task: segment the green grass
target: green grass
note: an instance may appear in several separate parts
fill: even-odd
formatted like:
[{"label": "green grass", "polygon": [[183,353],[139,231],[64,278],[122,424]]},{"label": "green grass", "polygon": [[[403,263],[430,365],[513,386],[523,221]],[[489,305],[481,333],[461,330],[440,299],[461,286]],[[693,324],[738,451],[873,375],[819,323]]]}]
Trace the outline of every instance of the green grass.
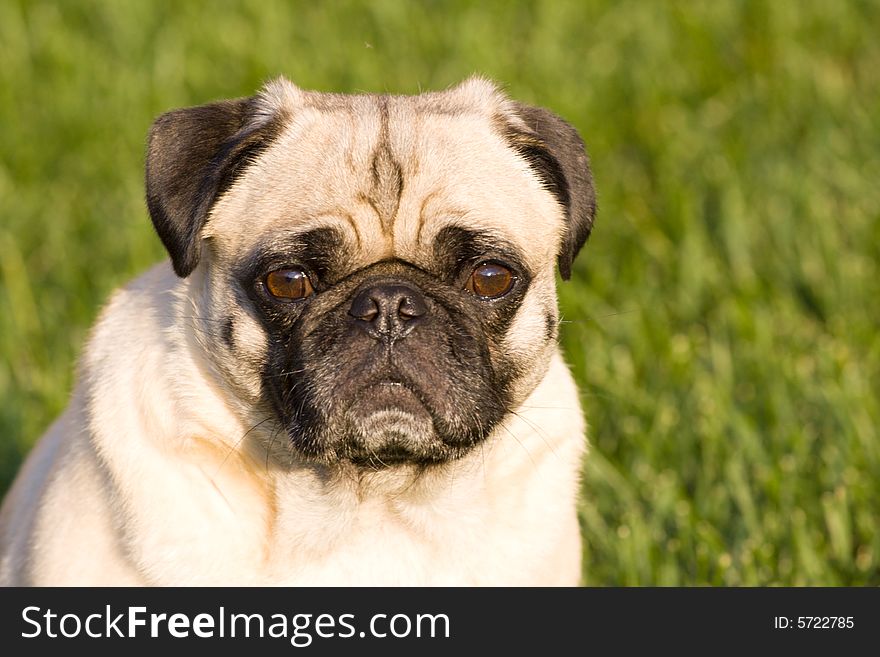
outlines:
[{"label": "green grass", "polygon": [[504,82],[512,96],[551,107],[580,127],[592,155],[600,198],[597,229],[578,262],[574,281],[561,286],[566,354],[582,387],[593,447],[585,463],[582,511],[586,584],[880,585],[880,41],[880,5],[869,2],[560,2],[345,3],[3,2],[0,7],[0,488],[5,490],[27,449],[65,405],[83,338],[108,292],[164,255],[144,209],[142,183],[143,141],[152,117],[170,108],[252,93],[266,79],[282,72],[302,86],[324,90],[409,92],[446,86],[475,71]]}]

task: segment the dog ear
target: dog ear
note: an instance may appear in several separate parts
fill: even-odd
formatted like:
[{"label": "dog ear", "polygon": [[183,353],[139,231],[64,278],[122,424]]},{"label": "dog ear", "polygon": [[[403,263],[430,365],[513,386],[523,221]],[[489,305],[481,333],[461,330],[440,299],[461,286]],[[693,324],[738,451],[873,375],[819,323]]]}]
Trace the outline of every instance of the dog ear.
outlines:
[{"label": "dog ear", "polygon": [[149,134],[146,161],[146,190],[147,204],[155,229],[169,254],[175,271],[179,277],[187,277],[198,265],[201,249],[201,234],[211,209],[219,198],[231,185],[257,153],[266,148],[278,131],[277,122],[258,113],[257,96],[171,111],[155,119]]},{"label": "dog ear", "polygon": [[560,247],[557,260],[560,273],[564,281],[571,277],[572,262],[589,237],[593,224],[596,211],[596,195],[589,161],[583,141],[575,128],[555,114],[544,108],[529,106],[513,102],[514,113],[526,127],[508,121],[505,136],[514,149],[527,161],[546,187],[556,198],[564,210],[568,225]]}]

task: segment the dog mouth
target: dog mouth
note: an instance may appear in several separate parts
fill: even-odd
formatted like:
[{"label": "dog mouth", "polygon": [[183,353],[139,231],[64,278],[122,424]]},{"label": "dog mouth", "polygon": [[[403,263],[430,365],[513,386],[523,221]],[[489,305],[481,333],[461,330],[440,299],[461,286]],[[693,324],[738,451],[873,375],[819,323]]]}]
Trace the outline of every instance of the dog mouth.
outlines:
[{"label": "dog mouth", "polygon": [[344,413],[349,427],[347,443],[351,446],[376,454],[384,453],[383,461],[403,461],[414,452],[421,451],[428,436],[435,434],[433,419],[424,397],[416,386],[398,377],[383,377],[362,386],[353,397]]},{"label": "dog mouth", "polygon": [[[274,406],[288,433],[290,448],[306,459],[330,465],[344,461],[382,465],[402,463],[438,463],[459,458],[487,437],[506,411],[490,358],[486,337],[465,312],[457,315],[438,302],[433,305],[431,313],[416,316],[381,310],[387,300],[380,288],[363,308],[352,302],[353,311],[346,311],[347,302],[320,315],[320,319],[302,327],[303,336],[276,345],[278,352],[269,362],[271,369],[265,380]],[[272,376],[276,370],[301,372],[294,379]],[[409,333],[385,335],[385,324],[396,330],[411,329]]]},{"label": "dog mouth", "polygon": [[375,469],[414,463],[434,463],[446,460],[451,456],[450,448],[438,435],[429,402],[419,387],[400,376],[384,374],[360,385],[342,408],[329,447],[332,458]]},{"label": "dog mouth", "polygon": [[424,397],[418,387],[400,377],[392,376],[384,376],[363,385],[354,395],[347,409],[347,413],[363,416],[367,416],[379,413],[386,413],[409,414],[416,418],[430,419],[430,413]]}]

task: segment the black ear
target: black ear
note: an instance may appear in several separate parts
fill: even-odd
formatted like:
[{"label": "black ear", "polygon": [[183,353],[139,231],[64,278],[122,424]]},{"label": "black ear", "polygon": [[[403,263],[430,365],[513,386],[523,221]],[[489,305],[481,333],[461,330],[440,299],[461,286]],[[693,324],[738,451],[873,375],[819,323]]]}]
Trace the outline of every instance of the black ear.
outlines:
[{"label": "black ear", "polygon": [[526,126],[526,130],[507,121],[506,137],[513,147],[527,160],[546,187],[557,199],[565,212],[568,223],[567,232],[563,239],[558,256],[558,264],[561,276],[566,280],[570,279],[572,262],[590,235],[596,210],[596,196],[589,161],[583,141],[575,128],[555,114],[543,108],[513,103],[517,115]]},{"label": "black ear", "polygon": [[162,115],[154,122],[149,133],[146,163],[146,194],[148,208],[155,228],[170,256],[175,271],[179,277],[187,277],[198,264],[201,248],[201,234],[211,208],[255,155],[267,147],[279,131],[278,122],[271,118],[256,119],[256,98],[243,98],[172,111]]}]

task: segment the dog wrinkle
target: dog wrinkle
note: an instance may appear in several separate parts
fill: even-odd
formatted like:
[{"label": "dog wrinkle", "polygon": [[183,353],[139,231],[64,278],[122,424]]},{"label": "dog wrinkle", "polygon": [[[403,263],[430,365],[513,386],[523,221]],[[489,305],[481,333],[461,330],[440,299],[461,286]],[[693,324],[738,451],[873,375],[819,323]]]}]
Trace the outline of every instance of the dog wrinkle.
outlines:
[{"label": "dog wrinkle", "polygon": [[378,140],[373,155],[371,166],[371,186],[369,191],[366,195],[367,200],[378,216],[383,233],[387,234],[392,231],[395,218],[398,210],[403,189],[403,175],[401,166],[395,159],[391,151],[389,143],[389,122],[388,99],[386,95],[378,98],[380,117],[380,123]]}]

